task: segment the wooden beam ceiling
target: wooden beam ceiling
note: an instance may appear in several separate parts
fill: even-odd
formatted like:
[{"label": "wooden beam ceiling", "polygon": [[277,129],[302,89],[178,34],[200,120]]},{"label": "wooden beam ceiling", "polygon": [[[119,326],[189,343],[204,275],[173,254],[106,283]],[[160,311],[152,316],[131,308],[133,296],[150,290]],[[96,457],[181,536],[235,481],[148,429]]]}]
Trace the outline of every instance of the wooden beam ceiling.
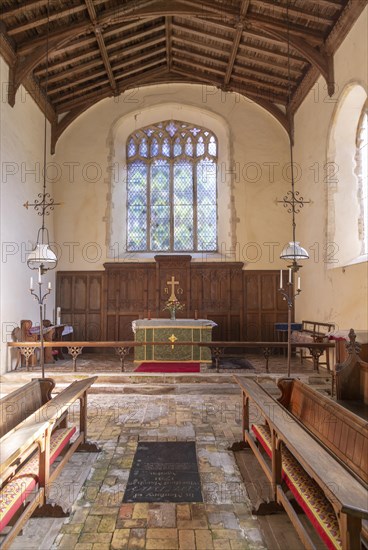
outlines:
[{"label": "wooden beam ceiling", "polygon": [[[366,5],[367,0],[306,0],[302,2],[266,0],[153,0],[71,0],[68,4],[54,0],[6,0],[0,16],[0,36],[3,54],[10,67],[9,104],[14,105],[17,90],[21,83],[38,90],[40,108],[47,107],[48,118],[53,122],[53,148],[62,133],[82,112],[101,99],[120,94],[131,87],[166,82],[189,82],[207,84],[245,95],[269,111],[291,133],[293,114],[320,74],[327,82],[329,94],[333,93],[333,55]],[[280,109],[280,105],[287,107],[288,116]]]}]

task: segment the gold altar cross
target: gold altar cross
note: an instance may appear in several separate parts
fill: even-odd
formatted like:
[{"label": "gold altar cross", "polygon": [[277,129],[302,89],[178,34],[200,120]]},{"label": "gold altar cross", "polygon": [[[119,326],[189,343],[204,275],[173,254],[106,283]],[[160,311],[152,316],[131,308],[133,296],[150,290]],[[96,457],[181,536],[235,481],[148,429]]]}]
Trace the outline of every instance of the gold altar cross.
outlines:
[{"label": "gold altar cross", "polygon": [[179,283],[178,281],[175,281],[175,277],[173,275],[171,278],[171,281],[167,281],[167,285],[170,286],[171,286],[171,294],[169,300],[170,301],[174,301],[176,300],[175,291],[175,286],[180,284]]},{"label": "gold altar cross", "polygon": [[177,339],[177,338],[173,333],[168,339],[172,342],[171,349],[174,349],[174,343]]}]

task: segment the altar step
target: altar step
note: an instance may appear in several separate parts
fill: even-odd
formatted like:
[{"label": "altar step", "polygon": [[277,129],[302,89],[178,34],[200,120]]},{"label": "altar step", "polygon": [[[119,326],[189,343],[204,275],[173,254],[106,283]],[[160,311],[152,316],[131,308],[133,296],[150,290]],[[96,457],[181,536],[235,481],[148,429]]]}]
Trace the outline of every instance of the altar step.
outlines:
[{"label": "altar step", "polygon": [[[277,381],[283,375],[275,374],[233,372],[231,373],[190,373],[186,374],[166,373],[157,374],[147,373],[93,373],[98,376],[96,383],[88,390],[92,394],[106,393],[113,394],[121,394],[164,395],[171,394],[175,395],[198,394],[239,394],[239,386],[235,383],[233,375],[253,378],[263,385],[270,394],[277,397],[280,393],[276,385]],[[1,393],[4,395],[40,376],[40,371],[20,371],[1,375]],[[91,374],[84,372],[67,372],[63,373],[59,372],[47,372],[47,377],[54,379],[56,386],[56,392],[60,391],[76,380],[86,379]],[[304,381],[308,381],[308,375],[297,375]]]}]

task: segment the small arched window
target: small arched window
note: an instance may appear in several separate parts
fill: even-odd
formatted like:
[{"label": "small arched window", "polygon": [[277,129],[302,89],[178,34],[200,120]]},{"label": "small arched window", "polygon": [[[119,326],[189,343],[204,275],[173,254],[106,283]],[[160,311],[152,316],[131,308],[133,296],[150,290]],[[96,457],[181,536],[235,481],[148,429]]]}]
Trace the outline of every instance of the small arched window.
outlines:
[{"label": "small arched window", "polygon": [[357,157],[358,194],[360,206],[359,229],[359,236],[362,243],[362,254],[368,254],[368,103],[366,103],[363,109],[358,126],[357,135]]},{"label": "small arched window", "polygon": [[127,138],[127,250],[133,252],[217,252],[217,166],[218,144],[215,134],[208,129],[182,121],[166,120],[135,131]]}]

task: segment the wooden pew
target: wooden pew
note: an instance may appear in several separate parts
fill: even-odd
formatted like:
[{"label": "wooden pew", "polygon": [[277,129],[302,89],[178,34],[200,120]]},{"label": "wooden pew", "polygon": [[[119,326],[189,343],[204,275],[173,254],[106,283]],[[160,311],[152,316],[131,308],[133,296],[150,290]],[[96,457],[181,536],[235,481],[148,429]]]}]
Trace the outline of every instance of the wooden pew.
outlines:
[{"label": "wooden pew", "polygon": [[360,351],[360,346],[356,341],[356,335],[352,328],[349,333],[349,338],[350,342],[346,347],[349,354],[343,364],[337,364],[335,368],[336,386],[336,395],[338,400],[343,402],[346,407],[354,407],[355,410],[368,412],[368,363],[362,360],[359,355]]},{"label": "wooden pew", "polygon": [[[292,342],[297,343],[304,343],[309,342],[321,343],[325,341],[327,333],[334,330],[335,326],[333,323],[329,323],[314,321],[302,320],[302,327],[300,331],[293,331],[291,336]],[[330,350],[326,349],[326,361],[320,363],[321,365],[325,364],[329,372],[330,370],[330,356],[329,351]],[[300,355],[301,363],[303,363],[303,359],[309,357],[304,354],[304,348],[300,346]]]},{"label": "wooden pew", "polygon": [[[278,384],[282,394],[279,400],[274,399],[254,380],[244,377],[234,377],[243,392],[243,440],[253,451],[272,486],[274,501],[283,506],[298,533],[305,548],[312,549],[316,547],[293,507],[288,496],[289,490],[302,508],[317,532],[328,548],[343,550],[361,550],[361,540],[362,520],[368,519],[367,476],[368,432],[366,422],[308,386],[295,379],[281,379]],[[251,426],[249,404],[254,405],[258,412],[257,422]]]},{"label": "wooden pew", "polygon": [[[50,486],[75,451],[98,452],[99,448],[86,442],[87,424],[87,391],[98,377],[92,377],[87,379],[76,381],[51,399],[51,393],[55,386],[52,379],[36,379],[8,395],[0,400],[0,437],[1,456],[0,469],[1,481],[0,504],[0,532],[12,525],[11,531],[1,538],[1,550],[7,549],[30,516],[37,510],[37,515],[51,515],[58,518],[67,515],[60,506],[51,506],[47,501],[48,491]],[[68,410],[78,399],[80,403],[80,417],[78,434],[75,426],[67,427]],[[61,461],[55,462],[60,455]]]}]

